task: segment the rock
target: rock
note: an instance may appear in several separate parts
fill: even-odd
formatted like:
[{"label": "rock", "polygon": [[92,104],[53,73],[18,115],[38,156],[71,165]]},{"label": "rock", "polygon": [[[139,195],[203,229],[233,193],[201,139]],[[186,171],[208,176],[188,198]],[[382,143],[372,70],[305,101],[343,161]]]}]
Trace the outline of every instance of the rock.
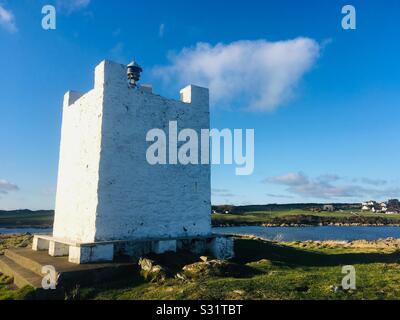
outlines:
[{"label": "rock", "polygon": [[152,282],[164,282],[167,277],[167,270],[161,266],[157,265],[156,266],[152,266],[154,267],[147,273],[147,279],[148,279]]},{"label": "rock", "polygon": [[18,244],[17,245],[16,247],[20,248],[24,248],[30,245],[31,244],[31,240],[30,239],[26,239],[24,240]]},{"label": "rock", "polygon": [[234,290],[233,293],[240,294],[241,295],[245,294],[245,291],[241,290]]},{"label": "rock", "polygon": [[226,262],[221,260],[210,260],[212,261],[203,262],[199,262],[187,265],[183,267],[183,271],[186,276],[192,277],[196,277],[201,275],[218,276],[223,275],[224,273],[224,269],[226,269]]},{"label": "rock", "polygon": [[246,263],[247,266],[259,268],[268,268],[272,266],[273,264],[271,260],[265,259],[260,259],[262,260],[255,261],[248,263]]},{"label": "rock", "polygon": [[264,259],[259,260],[258,263],[263,264],[272,265],[272,264],[271,260],[267,259],[264,258]]},{"label": "rock", "polygon": [[9,285],[13,284],[13,280],[14,280],[13,278],[3,274],[0,277],[0,283],[4,285]]},{"label": "rock", "polygon": [[176,274],[175,277],[177,279],[181,280],[186,281],[187,279],[186,275],[184,273],[180,273],[180,272]]},{"label": "rock", "polygon": [[335,293],[342,292],[343,290],[341,286],[331,285],[330,288],[330,290],[334,292]]},{"label": "rock", "polygon": [[141,269],[141,274],[145,279],[150,281],[151,282],[164,282],[168,275],[168,270],[164,267],[155,263],[156,262],[152,260],[147,258],[140,258],[138,263]]},{"label": "rock", "polygon": [[155,263],[156,262],[152,260],[147,258],[140,258],[138,263],[142,270],[145,271],[150,271]]},{"label": "rock", "polygon": [[183,273],[189,278],[194,278],[202,276],[230,276],[235,277],[243,275],[249,272],[250,267],[246,266],[242,266],[223,260],[211,260],[204,262],[199,262],[187,265],[183,267]]},{"label": "rock", "polygon": [[206,256],[200,256],[200,260],[204,262],[206,262],[210,260],[210,257]]}]

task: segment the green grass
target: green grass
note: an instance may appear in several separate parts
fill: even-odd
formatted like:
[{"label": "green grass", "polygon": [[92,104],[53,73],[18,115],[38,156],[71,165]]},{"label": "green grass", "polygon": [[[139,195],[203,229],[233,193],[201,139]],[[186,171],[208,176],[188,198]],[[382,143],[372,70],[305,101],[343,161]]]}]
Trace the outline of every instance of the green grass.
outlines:
[{"label": "green grass", "polygon": [[[18,289],[12,284],[13,280],[9,277],[5,275],[0,272],[0,300],[17,300],[32,299],[34,296],[34,289],[30,287],[26,287]],[[13,247],[26,247],[31,245],[32,241],[32,236],[27,234],[20,234],[18,235],[0,235],[0,255],[2,255],[5,249]]]},{"label": "green grass", "polygon": [[12,284],[12,279],[0,273],[0,300],[20,300],[29,299],[33,297],[34,292],[33,288],[29,287],[28,286],[20,289],[16,289]]},{"label": "green grass", "polygon": [[54,215],[53,211],[27,211],[8,211],[0,212],[0,228],[7,228],[30,227],[51,227],[53,224]]},{"label": "green grass", "polygon": [[[183,299],[216,299],[220,300],[231,299],[400,299],[400,253],[395,245],[382,246],[369,245],[365,247],[347,247],[326,242],[306,242],[276,243],[250,238],[236,238],[235,243],[235,257],[231,262],[240,271],[223,276],[211,276],[200,273],[195,279],[184,281],[171,277],[162,283],[150,283],[141,277],[138,270],[113,282],[99,283],[92,287],[75,288],[65,296],[70,299]],[[0,277],[0,299],[30,299],[35,296],[30,288],[16,290],[9,285],[6,277]],[[353,265],[356,270],[356,290],[335,292],[331,289],[332,285],[340,286],[343,275],[341,271],[343,265]],[[174,259],[164,257],[159,260],[176,273],[189,261],[178,257]],[[10,246],[26,241],[24,236],[13,236],[6,244]]]},{"label": "green grass", "polygon": [[[212,219],[213,225],[233,225],[248,224],[252,225],[271,224],[277,225],[284,224],[308,224],[315,225],[321,223],[325,224],[332,223],[349,223],[374,224],[378,223],[385,224],[400,224],[400,215],[391,215],[368,213],[355,210],[349,210],[330,212],[314,212],[310,210],[296,209],[291,210],[255,211],[236,214],[213,214]],[[18,211],[16,212],[0,212],[0,228],[35,227],[51,227],[53,224],[54,215],[53,211],[40,211],[36,212],[28,211]]]},{"label": "green grass", "polygon": [[[278,244],[258,240],[244,239],[239,239],[234,242],[237,256],[232,262],[252,269],[249,273],[234,277],[217,277],[201,276],[194,281],[183,281],[175,279],[169,279],[161,284],[146,282],[134,273],[132,277],[112,284],[108,283],[94,288],[82,289],[81,298],[94,299],[231,299],[400,299],[400,253],[392,249],[365,249],[347,248],[301,247],[305,243],[296,243]],[[346,292],[342,291],[336,293],[331,289],[332,285],[340,285],[343,276],[341,272],[342,266],[351,264],[356,268],[356,290]]]},{"label": "green grass", "polygon": [[213,225],[231,225],[250,224],[254,225],[267,224],[317,224],[321,223],[325,224],[330,223],[350,223],[373,224],[379,223],[386,224],[400,224],[400,215],[393,215],[377,214],[369,212],[354,211],[349,210],[330,212],[315,212],[310,210],[294,209],[292,210],[262,211],[239,213],[241,214],[213,214],[212,219]]},{"label": "green grass", "polygon": [[24,247],[31,246],[32,242],[32,235],[26,234],[20,234],[16,235],[0,235],[0,255],[2,255],[3,254],[5,249],[9,248]]}]

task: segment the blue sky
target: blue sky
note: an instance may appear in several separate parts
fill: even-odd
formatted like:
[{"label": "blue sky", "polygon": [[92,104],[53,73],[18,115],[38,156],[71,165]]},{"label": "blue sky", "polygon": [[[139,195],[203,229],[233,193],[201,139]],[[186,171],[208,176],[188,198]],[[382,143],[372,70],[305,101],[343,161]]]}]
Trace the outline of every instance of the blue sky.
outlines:
[{"label": "blue sky", "polygon": [[[255,128],[255,170],[251,176],[236,176],[234,166],[212,166],[213,203],[251,204],[298,202],[345,202],[400,197],[400,177],[397,171],[400,157],[398,121],[400,96],[399,27],[400,2],[396,1],[245,1],[102,1],[98,0],[20,1],[0,0],[0,209],[30,208],[31,209],[54,208],[63,93],[68,90],[88,91],[92,87],[94,67],[105,58],[126,64],[135,57],[144,68],[143,82],[152,83],[155,92],[177,99],[179,86],[186,82],[210,86],[212,101],[212,128]],[[43,30],[41,26],[41,9],[47,3],[57,7],[57,30]],[[357,15],[357,30],[343,30],[341,26],[341,7],[346,4],[355,5]],[[211,60],[207,68],[198,69]]]}]

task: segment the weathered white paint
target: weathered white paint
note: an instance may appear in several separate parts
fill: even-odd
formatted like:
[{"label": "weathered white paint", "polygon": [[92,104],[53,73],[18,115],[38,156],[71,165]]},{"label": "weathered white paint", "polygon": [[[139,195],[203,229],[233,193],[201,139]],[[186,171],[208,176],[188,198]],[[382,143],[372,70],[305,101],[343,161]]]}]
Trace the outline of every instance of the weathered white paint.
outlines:
[{"label": "weathered white paint", "polygon": [[69,246],[66,244],[61,243],[54,241],[50,241],[49,244],[49,255],[52,256],[56,257],[59,256],[68,256],[69,252]]},{"label": "weathered white paint", "polygon": [[212,255],[218,259],[224,260],[227,259],[233,258],[234,254],[234,243],[233,238],[229,237],[222,236],[218,237],[215,237],[211,242],[208,247],[208,249]]},{"label": "weathered white paint", "polygon": [[114,257],[114,244],[102,244],[104,245],[82,246],[69,246],[69,262],[77,264],[82,264],[94,262],[107,261],[112,261]]},{"label": "weathered white paint", "polygon": [[68,104],[73,100],[69,91],[64,97],[63,116],[60,149],[60,154],[56,202],[56,210],[53,235],[60,238],[78,242],[93,242],[95,238],[95,227],[96,213],[98,201],[97,192],[99,176],[98,168],[99,168],[101,140],[102,110],[103,97],[100,90],[91,90],[72,104]]},{"label": "weathered white paint", "polygon": [[36,235],[35,235],[33,239],[32,248],[32,250],[37,251],[48,250],[49,248],[49,241],[41,238]]},{"label": "weathered white paint", "polygon": [[210,212],[210,165],[149,165],[146,160],[146,150],[150,143],[146,141],[146,133],[153,128],[159,128],[167,130],[169,121],[177,121],[179,130],[186,128],[192,128],[200,134],[200,130],[209,128],[209,100],[208,89],[193,86],[189,86],[181,90],[181,101],[168,99],[152,93],[150,87],[135,89],[128,87],[126,79],[126,66],[103,60],[95,69],[95,88],[85,94],[69,92],[65,95],[64,101],[54,231],[54,237],[63,238],[69,241],[90,243],[98,241],[200,236],[206,236],[211,233]]}]

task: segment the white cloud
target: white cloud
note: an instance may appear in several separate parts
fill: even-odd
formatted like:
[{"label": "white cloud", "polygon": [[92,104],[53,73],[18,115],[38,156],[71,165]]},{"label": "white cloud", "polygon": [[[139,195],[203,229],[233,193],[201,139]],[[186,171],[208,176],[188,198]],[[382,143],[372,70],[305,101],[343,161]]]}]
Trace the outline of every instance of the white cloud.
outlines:
[{"label": "white cloud", "polygon": [[2,179],[0,179],[0,194],[6,194],[12,191],[18,191],[19,189],[19,187],[17,185],[13,184],[6,180]]},{"label": "white cloud", "polygon": [[301,185],[308,184],[308,177],[307,177],[301,172],[295,173],[291,172],[280,176],[271,177],[266,179],[265,182],[269,182],[279,184],[290,186],[296,186]]},{"label": "white cloud", "polygon": [[67,13],[71,13],[75,11],[78,11],[85,8],[89,5],[91,0],[57,0],[57,3],[58,7],[64,10],[66,10]]},{"label": "white cloud", "polygon": [[233,42],[229,44],[220,43],[214,46],[207,43],[198,43],[193,47],[183,49],[177,54],[169,54],[169,65],[155,67],[154,74],[158,77],[162,78],[166,84],[175,83],[180,86],[191,83],[210,88],[211,101],[216,104],[231,105],[239,101],[247,108],[258,111],[271,111],[286,103],[293,97],[297,85],[307,71],[312,68],[320,54],[321,47],[315,40],[308,38],[298,38],[290,40],[273,42],[263,40],[252,41],[246,40]]},{"label": "white cloud", "polygon": [[310,178],[301,172],[295,173],[291,172],[280,176],[270,177],[264,180],[264,182],[282,185],[289,187],[285,190],[294,195],[309,198],[333,199],[338,198],[356,198],[361,199],[378,197],[383,199],[387,198],[400,196],[400,188],[396,187],[376,188],[366,187],[365,184],[370,185],[374,183],[375,186],[379,186],[383,185],[382,180],[379,181],[366,178],[357,179],[353,179],[353,181],[360,181],[362,184],[340,184],[336,183],[342,178],[338,176],[330,174],[322,175],[315,178]]},{"label": "white cloud", "polygon": [[14,15],[13,14],[11,11],[6,9],[0,3],[0,25],[8,31],[12,33],[17,32],[17,29]]}]

